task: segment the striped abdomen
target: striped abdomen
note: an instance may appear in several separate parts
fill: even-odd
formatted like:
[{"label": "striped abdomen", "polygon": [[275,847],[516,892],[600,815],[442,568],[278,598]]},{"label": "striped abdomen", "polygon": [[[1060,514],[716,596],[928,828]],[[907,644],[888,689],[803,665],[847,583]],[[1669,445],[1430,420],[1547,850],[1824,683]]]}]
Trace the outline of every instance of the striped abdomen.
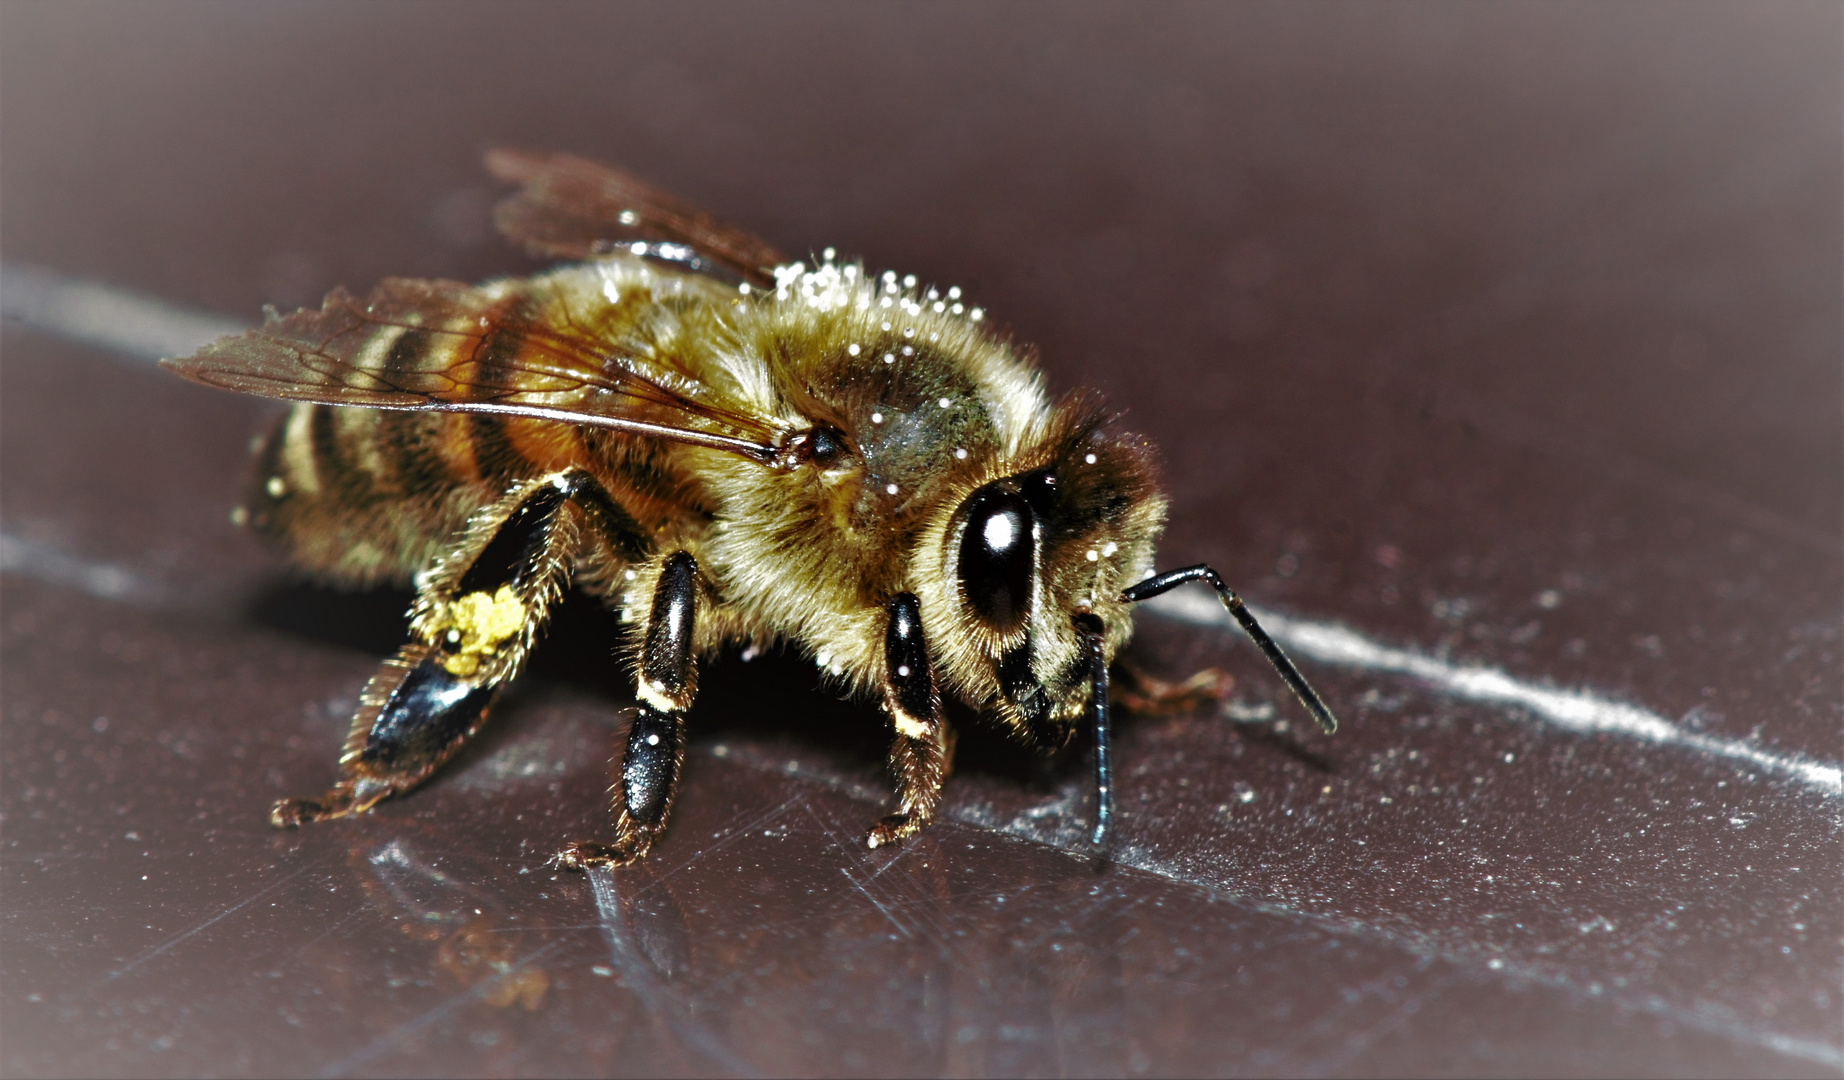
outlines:
[{"label": "striped abdomen", "polygon": [[712,319],[708,297],[696,291],[654,302],[654,277],[644,267],[571,267],[529,282],[496,282],[476,289],[450,282],[386,281],[363,302],[337,289],[318,311],[299,311],[174,363],[174,369],[203,383],[298,401],[261,448],[256,488],[244,512],[252,528],[278,542],[304,569],[346,584],[407,579],[454,540],[470,514],[518,482],[572,467],[587,469],[634,518],[651,528],[704,509],[697,485],[672,466],[673,448],[652,435],[567,422],[572,414],[624,421],[651,430],[688,430],[752,446],[768,433],[717,406],[673,346]]},{"label": "striped abdomen", "polygon": [[566,425],[463,413],[388,410],[297,404],[284,415],[258,448],[256,474],[244,512],[252,529],[278,543],[303,569],[344,584],[365,585],[383,581],[403,582],[446,547],[474,510],[500,496],[514,481],[585,463],[591,456],[575,428]]}]

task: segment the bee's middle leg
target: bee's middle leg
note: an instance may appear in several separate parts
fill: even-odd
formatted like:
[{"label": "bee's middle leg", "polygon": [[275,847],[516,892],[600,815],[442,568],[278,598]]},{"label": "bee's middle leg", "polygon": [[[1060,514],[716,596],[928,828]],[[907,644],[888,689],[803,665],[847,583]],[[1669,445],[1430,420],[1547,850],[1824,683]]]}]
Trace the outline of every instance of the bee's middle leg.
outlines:
[{"label": "bee's middle leg", "polygon": [[515,485],[503,498],[476,516],[450,549],[422,576],[411,614],[413,640],[383,664],[362,693],[334,786],[317,799],[287,799],[274,804],[270,822],[279,828],[358,813],[420,784],[482,727],[498,691],[520,671],[549,610],[563,589],[576,555],[581,532],[577,516],[566,508],[573,501],[588,502],[593,479],[575,470]]},{"label": "bee's middle leg", "polygon": [[880,819],[865,837],[870,848],[895,844],[917,833],[935,817],[950,764],[951,746],[921,624],[919,601],[912,593],[900,593],[887,604],[885,705],[896,729],[889,762],[899,782],[899,812]]},{"label": "bee's middle leg", "polygon": [[584,841],[570,843],[557,856],[558,866],[577,871],[595,865],[621,865],[644,857],[665,827],[685,754],[684,716],[691,706],[696,692],[696,667],[693,652],[698,586],[696,561],[691,554],[680,550],[667,557],[661,566],[645,631],[636,688],[637,712],[629,731],[615,801],[616,837],[611,843]]}]

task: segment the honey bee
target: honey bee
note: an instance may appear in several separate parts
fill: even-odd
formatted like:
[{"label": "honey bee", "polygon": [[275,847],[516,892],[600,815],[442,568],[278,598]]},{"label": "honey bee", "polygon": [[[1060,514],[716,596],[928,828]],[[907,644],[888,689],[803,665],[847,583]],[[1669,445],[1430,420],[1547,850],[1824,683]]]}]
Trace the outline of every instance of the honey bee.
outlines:
[{"label": "honey bee", "polygon": [[1147,443],[1119,429],[1092,394],[1049,399],[1038,371],[960,294],[834,257],[798,262],[621,172],[572,157],[499,150],[488,154],[489,170],[519,188],[495,209],[497,226],[537,255],[573,261],[535,277],[482,284],[389,279],[362,300],[344,291],[165,366],[203,384],[295,402],[258,450],[258,485],[234,517],[277,545],[308,574],[341,586],[412,582],[411,638],[365,686],[330,791],[275,804],[270,821],[282,828],[359,813],[416,787],[482,727],[499,692],[518,675],[566,584],[600,597],[620,613],[638,700],[614,792],[612,839],[569,843],[556,860],[570,870],[642,859],[666,827],[685,753],[685,715],[696,695],[698,658],[729,648],[794,644],[844,689],[880,700],[891,725],[897,808],[867,832],[871,848],[902,842],[935,817],[954,745],[942,701],[965,701],[1030,745],[1062,747],[1085,725],[1096,739],[1095,845],[1106,849],[1113,815],[1108,666],[1131,633],[1130,605],[1194,579],[1208,582],[1324,730],[1335,718],[1229,588],[1207,565],[1154,574],[1152,555],[1168,509]]}]

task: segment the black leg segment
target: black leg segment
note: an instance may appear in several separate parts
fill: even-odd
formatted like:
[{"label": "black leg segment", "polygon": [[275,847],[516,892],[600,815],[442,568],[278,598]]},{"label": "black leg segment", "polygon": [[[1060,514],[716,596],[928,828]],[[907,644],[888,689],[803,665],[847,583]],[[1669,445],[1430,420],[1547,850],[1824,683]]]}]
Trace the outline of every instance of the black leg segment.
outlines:
[{"label": "black leg segment", "polygon": [[622,766],[622,792],[627,815],[638,826],[657,827],[663,824],[674,788],[683,751],[683,724],[677,716],[661,712],[642,702],[629,732]]},{"label": "black leg segment", "polygon": [[670,711],[689,706],[689,700],[676,704],[691,693],[692,643],[695,628],[696,564],[690,553],[678,552],[666,560],[655,589],[642,657],[643,697],[649,693],[668,699],[660,705]]},{"label": "black leg segment", "polygon": [[439,655],[431,653],[416,660],[389,694],[372,723],[357,761],[381,771],[399,772],[444,753],[452,743],[465,738],[482,722],[498,688],[477,685],[451,675],[441,664]]},{"label": "black leg segment", "polygon": [[913,593],[900,593],[888,603],[885,650],[889,689],[889,704],[898,709],[911,723],[919,726],[932,724],[936,718],[937,707],[929,656],[922,629],[919,600]]},{"label": "black leg segment", "polygon": [[491,595],[503,586],[519,586],[542,570],[544,548],[558,512],[568,498],[566,482],[539,485],[515,507],[487,544],[473,560],[452,591],[458,596],[479,592]]},{"label": "black leg segment", "polygon": [[881,819],[869,832],[866,843],[873,848],[895,844],[915,834],[933,819],[939,805],[942,784],[947,774],[950,755],[941,704],[922,627],[919,600],[913,593],[898,593],[887,602],[885,704],[896,731],[889,762],[899,784],[899,812]]},{"label": "black leg segment", "polygon": [[666,825],[685,753],[684,714],[691,706],[697,689],[694,650],[699,589],[697,563],[690,553],[681,551],[668,556],[661,564],[644,633],[636,689],[638,703],[625,748],[614,808],[616,836],[612,843],[574,842],[557,855],[557,864],[566,869],[583,869],[594,865],[627,863],[644,856]]}]

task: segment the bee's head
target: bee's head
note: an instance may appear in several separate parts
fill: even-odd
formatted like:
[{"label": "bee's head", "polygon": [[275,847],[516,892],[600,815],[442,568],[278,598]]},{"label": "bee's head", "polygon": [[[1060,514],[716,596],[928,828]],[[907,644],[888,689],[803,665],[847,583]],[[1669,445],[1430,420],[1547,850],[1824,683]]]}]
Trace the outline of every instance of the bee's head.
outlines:
[{"label": "bee's head", "polygon": [[969,480],[940,528],[924,541],[923,557],[940,572],[923,574],[936,594],[922,599],[943,680],[966,701],[983,705],[1021,736],[1058,746],[1067,738],[1088,702],[1088,636],[1098,621],[1109,659],[1132,631],[1121,590],[1150,572],[1154,543],[1163,524],[1166,502],[1157,485],[1150,449],[1136,437],[1110,430],[1095,409],[1077,401],[1058,408],[1043,437],[1010,468],[996,465]]}]

